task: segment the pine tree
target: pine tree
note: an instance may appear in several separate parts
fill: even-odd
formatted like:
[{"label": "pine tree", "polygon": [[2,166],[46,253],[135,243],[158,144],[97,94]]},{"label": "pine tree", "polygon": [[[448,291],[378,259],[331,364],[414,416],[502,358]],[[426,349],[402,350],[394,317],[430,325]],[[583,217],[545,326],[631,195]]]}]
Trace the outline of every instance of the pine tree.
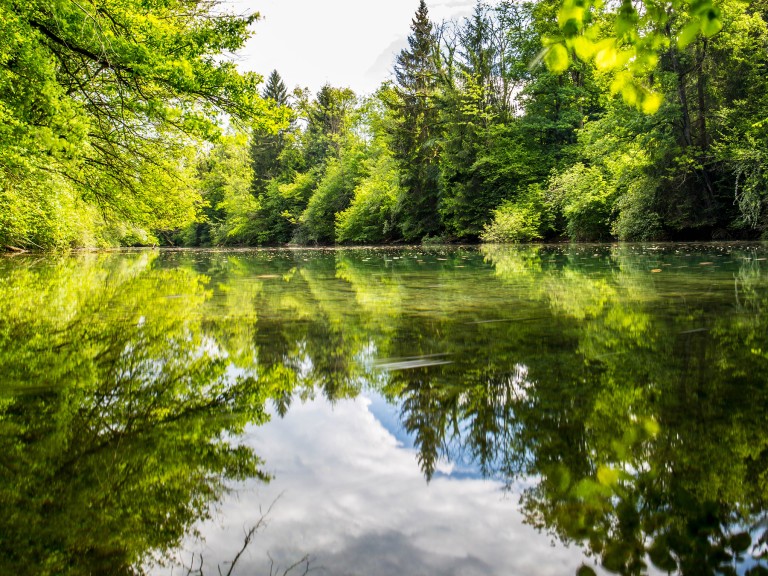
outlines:
[{"label": "pine tree", "polygon": [[405,192],[398,207],[398,218],[404,240],[418,240],[429,235],[439,234],[442,229],[438,215],[439,148],[440,134],[437,103],[438,85],[438,49],[436,39],[425,1],[421,0],[411,26],[412,33],[408,38],[409,47],[401,51],[396,60],[394,96],[388,103],[394,115],[391,131],[393,151],[401,169],[402,181]]},{"label": "pine tree", "polygon": [[492,211],[501,201],[486,184],[477,163],[478,154],[486,147],[487,135],[491,125],[499,119],[499,111],[493,104],[500,99],[495,97],[494,76],[497,52],[493,42],[493,23],[487,6],[478,1],[472,16],[466,19],[457,32],[455,40],[455,79],[445,88],[441,103],[441,122],[444,131],[443,148],[441,156],[441,175],[440,212],[442,221],[449,235],[456,238],[473,240],[478,238]]},{"label": "pine tree", "polygon": [[277,70],[273,70],[268,79],[267,84],[262,94],[264,99],[271,100],[280,106],[286,106],[289,102],[287,90],[283,81]]},{"label": "pine tree", "polygon": [[[251,155],[252,167],[254,175],[252,189],[254,196],[263,193],[269,181],[278,175],[281,169],[279,159],[285,147],[285,135],[282,130],[276,134],[268,131],[254,131],[251,143]],[[273,69],[262,94],[264,99],[270,101],[277,106],[288,106],[289,102],[288,92],[282,79],[277,71]]]}]

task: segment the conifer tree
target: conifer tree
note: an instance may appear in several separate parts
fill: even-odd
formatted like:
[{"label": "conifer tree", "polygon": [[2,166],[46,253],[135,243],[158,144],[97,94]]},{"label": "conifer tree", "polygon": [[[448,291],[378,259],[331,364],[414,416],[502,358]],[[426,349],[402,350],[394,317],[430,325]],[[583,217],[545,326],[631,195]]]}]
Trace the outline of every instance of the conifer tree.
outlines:
[{"label": "conifer tree", "polygon": [[271,100],[277,104],[277,105],[284,106],[288,105],[288,93],[284,83],[280,75],[277,70],[273,70],[268,79],[267,84],[262,94],[263,98],[267,100]]},{"label": "conifer tree", "polygon": [[[266,188],[268,182],[279,174],[281,168],[279,160],[285,146],[285,131],[275,133],[269,130],[255,130],[252,136],[251,145],[251,160],[254,177],[252,188],[255,197],[261,194]],[[277,70],[272,70],[262,94],[263,98],[273,106],[289,106],[288,92],[282,79]]]},{"label": "conifer tree", "polygon": [[400,165],[402,182],[405,192],[399,203],[399,223],[405,240],[418,240],[429,235],[440,234],[441,228],[437,212],[438,196],[440,137],[436,97],[438,93],[438,46],[425,1],[421,0],[411,26],[411,34],[408,38],[409,47],[401,51],[396,60],[394,96],[388,103],[394,114],[391,133],[394,154]]}]

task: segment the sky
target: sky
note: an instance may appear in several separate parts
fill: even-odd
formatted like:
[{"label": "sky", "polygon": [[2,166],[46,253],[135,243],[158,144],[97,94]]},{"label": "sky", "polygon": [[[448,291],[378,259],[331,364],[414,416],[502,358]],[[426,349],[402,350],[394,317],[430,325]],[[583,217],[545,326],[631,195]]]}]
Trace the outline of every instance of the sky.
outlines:
[{"label": "sky", "polygon": [[[226,5],[238,14],[256,11],[263,17],[253,28],[255,35],[238,55],[238,65],[243,70],[258,72],[266,77],[273,69],[277,69],[289,90],[297,86],[309,88],[314,94],[325,82],[337,87],[349,87],[359,94],[372,93],[382,81],[390,77],[395,54],[406,46],[412,18],[418,6],[417,0],[227,0]],[[426,2],[433,22],[470,15],[476,0],[433,0]]]},{"label": "sky", "polygon": [[[217,573],[216,566],[234,557],[243,542],[244,530],[256,523],[263,512],[272,506],[265,525],[242,557],[238,574],[269,574],[269,557],[276,561],[277,572],[309,553],[314,574],[340,576],[358,574],[369,576],[420,575],[507,576],[511,575],[554,576],[573,574],[585,559],[578,546],[552,545],[552,538],[523,523],[518,506],[519,493],[506,494],[498,482],[454,473],[451,463],[444,462],[429,485],[424,479],[411,443],[401,442],[399,433],[392,428],[398,407],[385,408],[383,399],[363,396],[330,404],[322,399],[294,403],[284,419],[275,418],[267,425],[249,428],[244,441],[264,460],[263,469],[274,477],[268,484],[251,481],[242,484],[221,503],[212,519],[197,526],[205,542],[188,542],[183,557],[188,563],[191,552],[204,556],[207,573]],[[385,418],[382,411],[396,411]]]}]

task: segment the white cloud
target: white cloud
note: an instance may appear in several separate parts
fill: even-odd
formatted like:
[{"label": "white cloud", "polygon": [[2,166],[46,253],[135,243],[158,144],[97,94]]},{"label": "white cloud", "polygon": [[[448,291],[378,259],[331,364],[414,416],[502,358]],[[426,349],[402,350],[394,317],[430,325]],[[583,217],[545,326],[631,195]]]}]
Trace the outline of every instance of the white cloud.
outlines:
[{"label": "white cloud", "polygon": [[[410,24],[418,5],[418,0],[328,0],[321,2],[314,0],[227,0],[225,5],[235,13],[259,12],[263,18],[254,27],[255,35],[240,54],[239,63],[242,69],[254,71],[266,76],[274,69],[278,70],[289,88],[305,85],[315,92],[326,82],[338,87],[349,87],[359,93],[371,93],[389,76],[393,56],[404,46],[403,40],[410,32]],[[459,15],[468,14],[475,3],[471,0],[449,0],[442,2],[428,2],[431,19],[436,22]]]},{"label": "white cloud", "polygon": [[440,477],[427,484],[419,469],[413,449],[403,447],[372,414],[369,400],[361,398],[332,405],[320,400],[294,406],[285,419],[249,431],[245,440],[265,459],[266,469],[276,476],[269,485],[246,484],[222,504],[216,520],[199,527],[206,540],[203,556],[214,565],[234,556],[242,541],[243,528],[257,522],[260,507],[265,509],[277,499],[268,523],[241,560],[239,574],[268,573],[268,553],[283,567],[308,553],[318,574],[364,574],[370,576],[397,574],[528,575],[573,574],[583,559],[578,548],[551,547],[550,538],[523,524],[517,508],[517,496],[505,496],[499,484],[487,480]]}]

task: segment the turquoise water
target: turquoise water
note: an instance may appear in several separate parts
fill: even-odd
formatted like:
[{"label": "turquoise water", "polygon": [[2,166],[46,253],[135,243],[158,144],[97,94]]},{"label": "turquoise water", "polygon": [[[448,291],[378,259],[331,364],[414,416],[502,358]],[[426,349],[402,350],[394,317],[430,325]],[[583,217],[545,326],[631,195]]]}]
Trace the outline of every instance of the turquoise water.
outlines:
[{"label": "turquoise water", "polygon": [[0,574],[227,574],[305,573],[348,574],[567,574],[598,572],[703,574],[762,573],[766,543],[768,363],[768,246],[763,244],[629,245],[230,251],[133,251],[52,257],[18,256],[0,262]]}]

